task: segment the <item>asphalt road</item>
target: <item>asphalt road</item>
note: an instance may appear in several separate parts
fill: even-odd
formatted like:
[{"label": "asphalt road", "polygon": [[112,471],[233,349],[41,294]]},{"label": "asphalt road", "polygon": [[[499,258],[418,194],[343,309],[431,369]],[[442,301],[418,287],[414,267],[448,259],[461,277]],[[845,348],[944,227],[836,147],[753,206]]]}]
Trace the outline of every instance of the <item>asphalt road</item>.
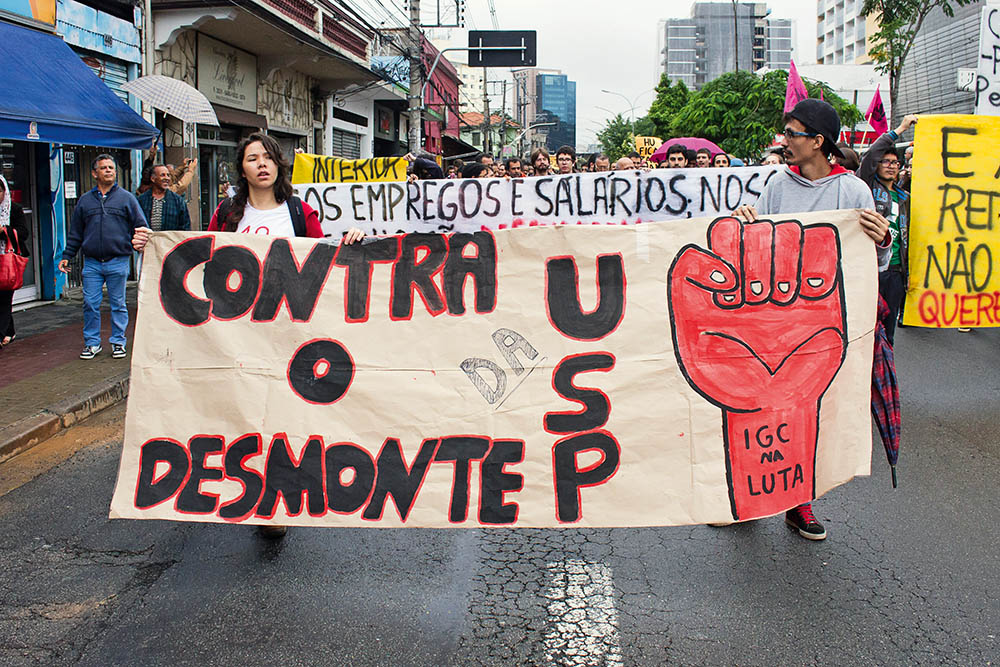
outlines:
[{"label": "asphalt road", "polygon": [[596,530],[468,530],[292,529],[283,542],[263,542],[250,527],[146,521],[110,521],[107,516],[120,448],[121,407],[84,423],[0,468],[0,665],[657,665],[928,664],[990,665],[1000,661],[1000,525],[995,498],[1000,457],[1000,331],[957,332],[904,329],[897,333],[897,360],[903,392],[904,432],[898,489],[892,490],[881,447],[874,454],[873,474],[836,489],[815,505],[831,536],[826,542],[810,543],[789,532],[778,518],[728,528],[696,527]]}]

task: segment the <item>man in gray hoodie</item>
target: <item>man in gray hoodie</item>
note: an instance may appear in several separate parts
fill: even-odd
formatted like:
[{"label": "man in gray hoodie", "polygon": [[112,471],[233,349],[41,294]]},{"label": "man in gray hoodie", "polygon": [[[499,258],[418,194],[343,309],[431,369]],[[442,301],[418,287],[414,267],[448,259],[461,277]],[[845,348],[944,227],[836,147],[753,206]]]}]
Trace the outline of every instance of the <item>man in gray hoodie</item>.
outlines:
[{"label": "man in gray hoodie", "polygon": [[[830,155],[844,157],[836,144],[840,131],[840,121],[835,109],[824,100],[808,99],[800,101],[785,117],[784,137],[781,143],[787,168],[775,174],[764,188],[756,205],[739,207],[734,213],[748,222],[756,221],[761,216],[841,209],[860,209],[860,223],[865,233],[875,242],[880,269],[887,267],[892,251],[888,220],[876,211],[872,192],[866,183],[839,165],[830,165]],[[810,502],[787,511],[785,521],[807,540],[824,540],[827,531],[813,514]]]}]

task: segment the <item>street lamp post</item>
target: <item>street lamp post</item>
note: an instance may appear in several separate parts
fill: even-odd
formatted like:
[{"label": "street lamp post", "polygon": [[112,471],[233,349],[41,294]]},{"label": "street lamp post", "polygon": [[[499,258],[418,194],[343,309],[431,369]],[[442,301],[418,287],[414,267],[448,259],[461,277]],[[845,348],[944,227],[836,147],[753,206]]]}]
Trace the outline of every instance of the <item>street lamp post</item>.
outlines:
[{"label": "street lamp post", "polygon": [[629,100],[630,99],[623,94],[618,92],[602,89],[601,92],[608,94],[616,95],[623,98],[629,106],[630,112],[630,125],[633,135],[635,134],[634,115],[634,102]]}]

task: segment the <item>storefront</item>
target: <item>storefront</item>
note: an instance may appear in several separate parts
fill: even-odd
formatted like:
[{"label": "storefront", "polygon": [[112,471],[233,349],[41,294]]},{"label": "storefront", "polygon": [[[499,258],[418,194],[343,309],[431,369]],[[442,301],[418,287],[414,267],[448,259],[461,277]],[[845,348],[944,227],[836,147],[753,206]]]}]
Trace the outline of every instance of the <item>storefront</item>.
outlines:
[{"label": "storefront", "polygon": [[[135,168],[132,156],[151,144],[158,132],[119,97],[66,44],[76,38],[63,39],[51,33],[56,24],[54,2],[51,14],[52,25],[38,25],[36,21],[21,25],[0,19],[0,67],[3,71],[5,88],[18,94],[0,97],[0,169],[11,184],[11,198],[23,205],[32,233],[32,258],[25,273],[25,286],[15,294],[15,303],[38,299],[57,299],[67,279],[56,268],[65,245],[68,223],[75,200],[91,187],[89,162],[85,155],[119,149],[119,177],[128,183]],[[123,41],[132,33],[122,32],[128,23],[118,19],[104,23],[97,22],[110,18],[94,11],[91,31],[106,30],[99,42],[113,46]],[[138,49],[138,37],[132,43]]]}]

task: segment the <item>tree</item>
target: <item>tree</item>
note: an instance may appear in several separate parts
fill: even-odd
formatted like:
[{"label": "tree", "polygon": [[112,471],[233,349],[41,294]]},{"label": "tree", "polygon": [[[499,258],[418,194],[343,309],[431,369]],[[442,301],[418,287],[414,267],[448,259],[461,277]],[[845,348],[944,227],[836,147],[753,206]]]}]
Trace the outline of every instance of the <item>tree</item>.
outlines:
[{"label": "tree", "polygon": [[657,95],[649,109],[646,117],[654,123],[653,135],[662,137],[667,136],[672,117],[686,105],[691,95],[691,91],[686,86],[683,81],[671,82],[668,76],[665,72],[661,77],[659,85],[655,88]]},{"label": "tree", "polygon": [[[766,146],[773,142],[775,133],[781,132],[784,101],[788,72],[776,70],[759,77],[748,71],[731,72],[718,77],[690,96],[685,106],[672,116],[666,137],[696,136],[711,140],[727,152],[743,159],[757,159]],[[826,84],[804,79],[810,97],[819,97],[822,89],[824,99],[835,107],[843,126],[853,125],[863,117],[856,107],[837,95]]]},{"label": "tree", "polygon": [[616,161],[630,151],[623,151],[622,147],[626,145],[632,145],[634,151],[634,137],[631,124],[619,113],[614,118],[607,121],[605,127],[597,133],[597,139],[604,153],[608,155],[612,162]]},{"label": "tree", "polygon": [[902,70],[914,40],[924,21],[931,12],[939,8],[948,17],[954,17],[954,7],[967,5],[978,0],[865,0],[860,12],[862,16],[874,18],[880,29],[871,38],[872,45],[868,55],[877,63],[876,70],[887,75],[889,79],[890,108],[894,118],[904,115],[897,111],[897,99]]}]

